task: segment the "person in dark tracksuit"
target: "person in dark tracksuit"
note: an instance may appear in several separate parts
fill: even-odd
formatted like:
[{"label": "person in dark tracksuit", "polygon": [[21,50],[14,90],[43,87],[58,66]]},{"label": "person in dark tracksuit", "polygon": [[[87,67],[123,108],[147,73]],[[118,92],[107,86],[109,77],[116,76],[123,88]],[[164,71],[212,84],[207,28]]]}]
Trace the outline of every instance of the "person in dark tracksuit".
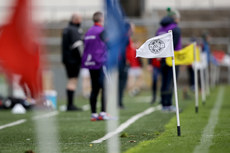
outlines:
[{"label": "person in dark tracksuit", "polygon": [[[162,58],[161,61],[161,72],[162,76],[161,93],[161,98],[162,110],[165,111],[176,111],[176,110],[175,106],[172,105],[173,85],[173,76],[172,67],[168,66],[165,61],[165,58]],[[181,31],[179,27],[178,28],[178,24],[180,20],[180,15],[178,11],[174,10],[173,10],[169,8],[167,11],[168,11],[168,15],[161,20],[160,24],[161,26],[158,30],[156,34],[156,35],[160,35],[169,32],[169,30],[172,30],[173,34],[173,38],[174,50],[177,51],[181,49],[182,48],[181,39]],[[177,65],[176,69],[177,74],[178,73],[179,67]]]},{"label": "person in dark tracksuit", "polygon": [[77,83],[77,81],[81,65],[81,53],[83,49],[83,40],[82,42],[83,36],[83,31],[80,26],[82,21],[81,17],[77,14],[73,14],[70,22],[66,28],[64,28],[62,35],[62,61],[64,65],[68,79],[66,87],[67,103],[67,111],[77,111],[81,110],[81,109],[75,106],[74,103],[74,94],[76,89]]},{"label": "person in dark tracksuit", "polygon": [[[104,73],[104,69],[103,69],[106,62],[107,56],[107,52],[104,35],[105,35],[103,24],[104,24],[104,17],[102,13],[101,12],[98,12],[94,13],[93,18],[94,25],[89,29],[85,35],[84,42],[85,47],[82,59],[82,67],[85,68],[89,69],[91,80],[91,84],[92,88],[90,96],[91,116],[91,121],[101,120],[105,120],[109,119],[109,118],[106,112],[105,99],[104,77],[105,77]],[[97,98],[99,94],[100,90],[102,90],[101,103],[101,111],[98,116],[96,109],[97,99]]]},{"label": "person in dark tracksuit", "polygon": [[126,39],[123,40],[124,46],[123,48],[122,46],[120,52],[119,50],[118,63],[118,106],[120,109],[124,109],[125,108],[123,103],[123,99],[124,91],[126,87],[128,75],[128,71],[129,67],[127,60],[126,53],[127,55],[127,48],[129,44],[129,38],[131,37],[132,31],[130,23],[126,23],[125,26],[126,30],[127,28],[127,33],[125,33],[125,35]]}]

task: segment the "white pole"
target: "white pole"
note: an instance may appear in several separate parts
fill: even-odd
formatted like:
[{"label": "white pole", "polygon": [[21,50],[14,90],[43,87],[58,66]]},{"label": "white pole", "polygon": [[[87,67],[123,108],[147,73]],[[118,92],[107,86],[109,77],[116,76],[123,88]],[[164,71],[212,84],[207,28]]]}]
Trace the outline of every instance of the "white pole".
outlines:
[{"label": "white pole", "polygon": [[[173,77],[174,85],[175,99],[176,109],[177,125],[177,135],[180,136],[181,136],[180,122],[179,115],[179,108],[178,101],[177,86],[176,77],[175,62],[174,57],[172,57],[172,61]],[[174,55],[174,48],[173,43],[172,41],[172,46],[171,44],[173,53]],[[171,33],[171,36],[172,40],[173,40],[172,33],[171,29],[169,32]]]},{"label": "white pole", "polygon": [[[228,82],[230,85],[230,65],[228,65]],[[228,54],[230,57],[230,43],[228,43]]]},{"label": "white pole", "polygon": [[[57,118],[56,115],[40,119],[36,119],[36,117],[44,115],[44,113],[47,111],[43,110],[35,110],[33,113],[34,121],[36,130],[36,134],[38,146],[38,152],[43,153],[60,153],[58,134]],[[54,113],[56,113],[52,111],[48,111],[46,112]]]},{"label": "white pole", "polygon": [[203,67],[201,67],[200,72],[201,85],[202,95],[202,104],[204,105],[206,100],[205,87],[204,75],[204,71]]},{"label": "white pole", "polygon": [[220,66],[217,66],[216,68],[217,74],[216,72],[217,75],[217,77],[216,80],[217,78],[216,83],[218,83],[219,85],[220,81]]},{"label": "white pole", "polygon": [[[106,99],[107,103],[106,107],[107,109],[107,113],[111,115],[113,117],[118,117],[118,79],[118,71],[117,69],[113,69],[109,74],[106,72],[105,71],[106,77]],[[120,144],[119,137],[118,135],[114,135],[114,136],[107,140],[107,149],[108,153],[120,153]],[[107,123],[107,133],[111,132],[116,130],[118,126],[118,119],[114,119],[112,120],[108,120]]]},{"label": "white pole", "polygon": [[[210,88],[209,81],[210,83],[209,78],[209,64],[207,61],[207,65],[205,70],[206,72],[206,76],[205,74],[206,80],[206,91],[208,92],[206,92],[208,96],[210,93]],[[207,56],[207,58],[208,58],[208,57]]]},{"label": "white pole", "polygon": [[177,88],[176,75],[175,66],[175,62],[174,57],[172,57],[173,69],[173,73],[174,87],[175,96],[176,110],[177,124],[177,133],[179,137],[181,134],[180,126],[179,111],[178,99]]},{"label": "white pole", "polygon": [[[205,84],[204,75],[204,71],[203,62],[205,61],[202,61],[202,56],[200,56],[200,61],[201,59],[200,63],[201,65],[200,69],[200,73],[201,87],[202,100],[202,104],[204,105],[206,100],[206,93]],[[199,50],[201,51],[202,50],[200,46]],[[202,54],[200,53],[199,53],[200,55]]]},{"label": "white pole", "polygon": [[215,85],[215,68],[214,70],[215,66],[216,65],[212,64],[210,66],[210,73],[212,73],[212,75],[210,77],[211,84],[211,88],[213,88]]},{"label": "white pole", "polygon": [[217,78],[217,65],[214,65],[213,67],[214,71],[214,75],[213,80],[214,88],[216,86]]},{"label": "white pole", "polygon": [[217,72],[218,74],[217,68],[218,70],[218,65],[214,65],[214,75],[215,73],[214,82],[214,87],[218,86],[217,85],[217,79],[218,75]]},{"label": "white pole", "polygon": [[196,51],[196,42],[194,42],[194,59],[195,63],[194,61],[195,65],[194,63],[194,68],[195,74],[194,72],[195,77],[194,75],[195,83],[195,112],[198,113],[199,100],[198,89],[198,79],[197,70],[197,66]]}]

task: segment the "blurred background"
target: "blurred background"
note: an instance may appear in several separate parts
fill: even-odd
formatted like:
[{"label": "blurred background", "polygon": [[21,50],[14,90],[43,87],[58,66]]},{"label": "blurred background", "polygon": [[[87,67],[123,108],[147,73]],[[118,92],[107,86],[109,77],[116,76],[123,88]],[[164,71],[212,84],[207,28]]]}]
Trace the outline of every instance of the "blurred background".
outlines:
[{"label": "blurred background", "polygon": [[[184,46],[190,43],[192,39],[197,39],[199,43],[203,31],[208,31],[211,36],[211,51],[222,51],[230,55],[230,0],[163,0],[119,0],[127,16],[128,20],[135,24],[136,26],[133,37],[133,41],[137,44],[141,44],[146,40],[154,36],[157,28],[159,27],[159,22],[162,17],[166,15],[166,8],[169,7],[175,8],[179,10],[181,17],[181,21],[179,25],[182,31],[182,36],[183,46]],[[82,28],[86,31],[93,23],[90,18],[94,12],[99,10],[103,12],[104,0],[34,0],[34,9],[35,11],[34,20],[41,23],[44,35],[42,42],[45,46],[48,54],[48,60],[50,61],[51,75],[50,81],[53,81],[53,87],[57,92],[60,99],[65,99],[65,92],[66,78],[64,68],[61,62],[61,36],[62,30],[68,23],[73,12],[79,13],[83,18]],[[0,0],[0,27],[6,23],[8,15],[10,15],[12,6],[12,0]],[[219,82],[224,83],[230,81],[228,67],[222,66],[220,71]],[[144,65],[144,74],[145,86],[148,90],[151,84],[151,74],[146,70]],[[179,86],[183,86],[187,84],[188,78],[187,73],[180,73],[179,80]],[[8,92],[7,85],[1,84],[0,92],[5,94]],[[77,90],[81,91],[81,83]],[[146,61],[142,61],[146,64]],[[183,72],[183,66],[181,71]],[[81,92],[76,92],[80,94]]]}]

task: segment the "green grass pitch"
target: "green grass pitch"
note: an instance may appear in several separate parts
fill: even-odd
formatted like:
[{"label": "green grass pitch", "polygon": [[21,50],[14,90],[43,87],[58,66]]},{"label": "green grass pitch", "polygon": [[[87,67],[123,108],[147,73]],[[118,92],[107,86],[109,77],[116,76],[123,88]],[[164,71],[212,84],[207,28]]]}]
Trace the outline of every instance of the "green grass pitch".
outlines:
[{"label": "green grass pitch", "polygon": [[[178,137],[176,131],[176,118],[175,113],[165,113],[161,111],[154,112],[140,119],[119,134],[121,147],[121,152],[132,153],[175,153],[181,152],[186,153],[192,153],[195,147],[200,143],[200,139],[204,128],[208,122],[209,116],[215,102],[219,87],[216,88],[211,90],[211,94],[208,98],[205,106],[200,105],[198,114],[195,114],[194,103],[194,97],[188,100],[183,100],[179,91],[179,106],[184,110],[180,113],[181,125],[181,137]],[[58,135],[58,144],[60,148],[60,152],[67,153],[103,153],[107,152],[106,141],[99,144],[92,144],[89,142],[103,137],[106,133],[106,121],[90,122],[90,110],[82,112],[61,112],[56,116]],[[36,137],[34,121],[32,119],[32,111],[22,115],[13,115],[10,111],[0,110],[0,126],[21,119],[27,119],[27,122],[22,124],[0,130],[0,153],[23,153],[28,150],[32,150],[36,153],[38,152],[38,144]],[[230,87],[225,85],[224,101],[219,114],[219,119],[214,131],[214,136],[209,151],[211,153],[221,152],[225,153],[230,152],[230,148],[229,144],[230,140],[229,136],[230,130],[230,110],[229,96]],[[125,94],[124,102],[126,109],[120,111],[119,124],[123,123],[131,117],[145,110],[150,107],[150,91],[144,91],[136,97],[130,97]],[[88,100],[82,98],[78,98],[76,103],[83,106],[83,105],[88,104]],[[64,101],[59,101],[59,104],[64,104]]]}]

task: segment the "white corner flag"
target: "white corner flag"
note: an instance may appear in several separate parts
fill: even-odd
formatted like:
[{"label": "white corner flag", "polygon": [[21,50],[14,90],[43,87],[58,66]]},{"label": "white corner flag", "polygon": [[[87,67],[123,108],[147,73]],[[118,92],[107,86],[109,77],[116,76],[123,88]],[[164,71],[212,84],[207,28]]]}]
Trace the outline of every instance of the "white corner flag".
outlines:
[{"label": "white corner flag", "polygon": [[172,57],[172,61],[173,77],[174,84],[175,100],[176,107],[177,125],[177,135],[180,136],[181,134],[180,126],[179,113],[178,97],[177,92],[176,73],[175,69],[174,50],[173,42],[172,31],[169,31],[168,33],[157,36],[150,39],[145,42],[140,48],[136,50],[136,57],[151,58],[161,58]]},{"label": "white corner flag", "polygon": [[161,58],[170,57],[174,57],[174,53],[173,44],[172,36],[171,32],[158,36],[154,37],[146,41],[140,48],[136,50],[136,57],[151,58]]}]

